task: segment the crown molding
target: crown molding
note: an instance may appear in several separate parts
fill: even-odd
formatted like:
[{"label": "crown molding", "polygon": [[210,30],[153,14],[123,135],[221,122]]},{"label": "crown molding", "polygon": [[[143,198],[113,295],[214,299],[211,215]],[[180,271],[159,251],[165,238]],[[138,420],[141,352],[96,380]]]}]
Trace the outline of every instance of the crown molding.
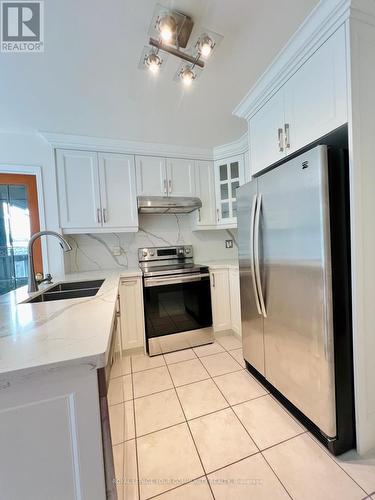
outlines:
[{"label": "crown molding", "polygon": [[187,159],[208,160],[213,160],[213,155],[212,148],[199,148],[164,144],[143,142],[85,136],[44,132],[39,132],[39,135],[54,148],[67,149],[88,150],[92,151],[129,154],[151,156],[171,157]]},{"label": "crown molding", "polygon": [[248,134],[246,131],[239,139],[223,145],[217,146],[213,148],[213,159],[216,160],[222,159],[239,154],[242,154],[248,151],[249,147],[248,138]]},{"label": "crown molding", "polygon": [[373,2],[373,0],[337,0],[321,0],[279,53],[267,69],[233,111],[234,115],[249,120],[270,98],[324,42],[341,25],[348,19],[351,11],[351,3],[355,4],[352,8],[362,13],[368,10],[364,4]]},{"label": "crown molding", "polygon": [[244,153],[248,150],[248,138],[247,133],[243,134],[239,139],[226,144],[211,148],[200,148],[154,143],[141,142],[104,138],[66,134],[61,134],[45,132],[39,132],[39,134],[52,148],[68,149],[127,154],[147,156],[155,156],[199,160],[208,160],[210,161]]}]

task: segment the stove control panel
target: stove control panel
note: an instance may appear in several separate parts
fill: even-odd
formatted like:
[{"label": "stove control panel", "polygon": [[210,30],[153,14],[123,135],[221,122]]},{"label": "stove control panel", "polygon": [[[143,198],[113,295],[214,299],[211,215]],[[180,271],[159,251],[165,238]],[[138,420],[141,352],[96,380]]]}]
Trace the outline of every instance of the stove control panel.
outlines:
[{"label": "stove control panel", "polygon": [[153,260],[160,260],[183,259],[192,259],[193,255],[193,247],[190,245],[186,245],[182,246],[158,247],[152,247],[140,248],[138,251],[138,261],[143,262]]}]

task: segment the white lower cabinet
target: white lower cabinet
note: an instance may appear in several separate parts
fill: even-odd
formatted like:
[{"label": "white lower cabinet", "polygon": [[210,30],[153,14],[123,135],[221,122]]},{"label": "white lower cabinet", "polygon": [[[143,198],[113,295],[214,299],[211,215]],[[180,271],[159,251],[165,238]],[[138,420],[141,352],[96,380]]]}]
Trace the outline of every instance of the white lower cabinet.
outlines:
[{"label": "white lower cabinet", "polygon": [[144,346],[145,331],[144,322],[143,295],[143,286],[141,277],[131,277],[127,278],[121,278],[119,290],[120,299],[121,325],[122,349],[125,350],[134,348]]},{"label": "white lower cabinet", "polygon": [[240,293],[239,270],[232,267],[229,271],[229,278],[230,298],[231,318],[232,328],[237,334],[241,335],[241,312]]},{"label": "white lower cabinet", "polygon": [[222,269],[214,269],[210,271],[211,285],[211,296],[213,320],[213,327],[215,332],[231,329],[231,315],[230,298],[229,277],[229,273],[227,267]]}]

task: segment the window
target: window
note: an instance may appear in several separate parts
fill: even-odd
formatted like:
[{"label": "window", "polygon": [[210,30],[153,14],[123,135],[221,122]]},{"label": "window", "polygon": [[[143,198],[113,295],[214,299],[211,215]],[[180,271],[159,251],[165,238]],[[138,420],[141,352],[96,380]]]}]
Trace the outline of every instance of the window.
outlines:
[{"label": "window", "polygon": [[[28,255],[27,251],[28,241],[31,235],[40,229],[35,175],[0,174],[0,295],[10,291],[26,284],[28,279]],[[36,241],[34,250],[35,268],[36,272],[43,272],[40,241]]]}]

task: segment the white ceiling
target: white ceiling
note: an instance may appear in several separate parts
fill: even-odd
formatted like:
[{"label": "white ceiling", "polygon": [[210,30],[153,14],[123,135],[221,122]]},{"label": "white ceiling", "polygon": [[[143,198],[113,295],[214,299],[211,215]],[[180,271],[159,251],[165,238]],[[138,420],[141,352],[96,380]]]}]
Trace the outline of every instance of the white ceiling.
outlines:
[{"label": "white ceiling", "polygon": [[41,54],[0,54],[0,129],[29,131],[34,130],[194,146],[210,147],[237,139],[246,129],[244,121],[232,116],[232,110],[246,93],[316,4],[318,0],[191,0],[161,1],[190,15],[196,23],[224,35],[224,39],[199,79],[191,89],[185,91],[180,84],[172,81],[179,62],[170,55],[165,68],[157,78],[138,68],[140,55],[147,40],[147,32],[157,0],[45,0],[45,52]]}]

